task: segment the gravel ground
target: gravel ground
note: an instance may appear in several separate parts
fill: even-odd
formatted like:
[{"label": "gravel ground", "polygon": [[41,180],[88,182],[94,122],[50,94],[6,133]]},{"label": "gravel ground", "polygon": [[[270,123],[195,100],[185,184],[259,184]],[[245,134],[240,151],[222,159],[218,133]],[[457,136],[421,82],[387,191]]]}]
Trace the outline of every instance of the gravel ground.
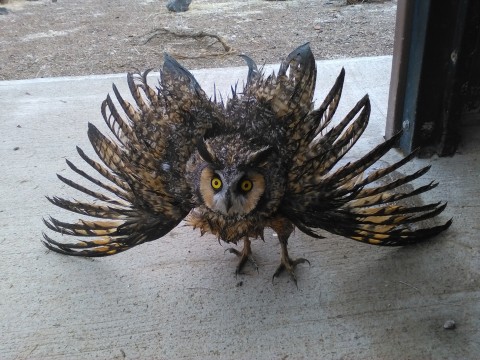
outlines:
[{"label": "gravel ground", "polygon": [[236,55],[243,53],[250,55],[258,63],[277,63],[297,46],[309,41],[317,59],[385,55],[392,54],[396,6],[396,1],[360,1],[353,5],[347,5],[347,0],[299,0],[277,1],[253,0],[193,0],[188,12],[171,14],[166,8],[166,0],[85,0],[79,1],[53,0],[24,1],[20,0],[3,0],[4,15],[0,15],[0,80],[113,73],[156,68],[161,64],[163,52],[169,52],[190,69],[243,65],[242,60]]}]

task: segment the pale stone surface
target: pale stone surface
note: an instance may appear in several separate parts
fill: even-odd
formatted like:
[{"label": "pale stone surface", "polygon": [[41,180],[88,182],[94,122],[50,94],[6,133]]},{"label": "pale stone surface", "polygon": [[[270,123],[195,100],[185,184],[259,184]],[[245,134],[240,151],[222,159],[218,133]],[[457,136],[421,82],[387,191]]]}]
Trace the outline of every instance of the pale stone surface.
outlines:
[{"label": "pale stone surface", "polygon": [[[83,164],[75,150],[76,144],[92,155],[86,135],[87,120],[101,125],[100,105],[114,81],[124,94],[127,90],[125,76],[121,75],[43,79],[0,82],[0,230],[0,359],[135,359],[263,358],[268,359],[476,359],[480,353],[479,230],[479,132],[476,128],[466,131],[464,144],[454,158],[415,160],[409,169],[433,163],[422,184],[436,178],[441,184],[423,199],[433,201],[448,200],[449,204],[442,219],[455,218],[452,227],[434,241],[409,248],[384,249],[333,236],[316,241],[297,231],[290,241],[291,255],[309,258],[312,265],[298,268],[299,290],[287,276],[280,276],[272,286],[271,277],[279,261],[280,248],[274,235],[267,231],[265,242],[255,241],[253,247],[260,273],[247,266],[247,274],[235,278],[234,270],[237,259],[224,251],[215,239],[180,226],[164,238],[112,257],[94,260],[67,257],[48,252],[41,243],[42,217],[53,215],[61,218],[66,213],[49,204],[43,195],[72,194],[56,177],[54,173],[70,176],[64,158]],[[372,101],[372,119],[363,141],[358,144],[358,154],[382,140],[386,111],[391,57],[376,57],[320,62],[316,100],[322,100],[343,65],[346,69],[346,82],[339,115],[345,114],[367,91]],[[211,93],[214,81],[225,93],[236,80],[245,78],[246,68],[194,71],[204,89]],[[442,326],[449,319],[455,319],[456,329],[446,332]]]}]

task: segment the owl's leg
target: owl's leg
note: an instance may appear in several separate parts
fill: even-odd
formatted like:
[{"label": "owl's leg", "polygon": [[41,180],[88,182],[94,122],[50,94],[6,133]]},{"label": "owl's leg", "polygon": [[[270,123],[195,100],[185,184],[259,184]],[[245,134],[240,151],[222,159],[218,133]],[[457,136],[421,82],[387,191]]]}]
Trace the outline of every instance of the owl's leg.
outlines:
[{"label": "owl's leg", "polygon": [[298,264],[307,263],[310,265],[310,263],[307,259],[303,258],[291,259],[288,253],[288,239],[294,229],[293,224],[288,220],[284,219],[280,219],[280,220],[272,222],[271,226],[273,230],[277,233],[281,247],[281,262],[274,273],[272,279],[272,283],[276,277],[278,277],[283,271],[287,271],[295,284],[298,288],[297,279],[295,273],[295,268]]},{"label": "owl's leg", "polygon": [[249,237],[245,237],[243,240],[243,246],[244,244],[242,251],[238,251],[237,249],[233,248],[229,248],[225,251],[228,251],[236,255],[240,258],[240,260],[236,268],[235,275],[240,274],[243,268],[247,262],[249,262],[254,266],[258,273],[258,267],[255,260],[252,255],[251,246],[251,241],[247,238]]}]

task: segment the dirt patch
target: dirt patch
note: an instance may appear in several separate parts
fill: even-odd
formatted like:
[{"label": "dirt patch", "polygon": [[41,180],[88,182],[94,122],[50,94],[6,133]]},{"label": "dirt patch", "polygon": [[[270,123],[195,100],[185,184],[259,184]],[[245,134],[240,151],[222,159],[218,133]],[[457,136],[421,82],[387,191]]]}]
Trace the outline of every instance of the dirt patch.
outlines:
[{"label": "dirt patch", "polygon": [[[124,0],[120,2],[112,0],[65,0],[11,1],[1,6],[8,10],[5,15],[0,15],[0,80],[23,79],[27,78],[114,73],[158,67],[161,63],[163,53],[168,52],[177,57],[188,69],[244,65],[237,54],[244,53],[249,55],[259,63],[277,63],[298,45],[309,41],[317,59],[383,55],[392,54],[395,22],[396,1],[372,2],[360,2],[348,6],[346,0],[299,0],[277,1],[253,0],[193,0],[188,12],[171,14],[166,8],[166,0]],[[177,36],[180,34],[197,34],[201,32],[217,35],[230,47],[229,51],[214,37]]]}]

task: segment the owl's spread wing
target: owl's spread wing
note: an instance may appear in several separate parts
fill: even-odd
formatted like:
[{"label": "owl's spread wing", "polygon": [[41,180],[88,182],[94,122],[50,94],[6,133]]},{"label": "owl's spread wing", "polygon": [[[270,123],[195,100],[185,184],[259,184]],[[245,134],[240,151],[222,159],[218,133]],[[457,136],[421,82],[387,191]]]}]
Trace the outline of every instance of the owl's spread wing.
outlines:
[{"label": "owl's spread wing", "polygon": [[[162,237],[172,229],[186,216],[193,206],[191,202],[192,196],[184,174],[187,161],[195,148],[195,139],[201,138],[212,125],[215,109],[192,75],[172,58],[166,54],[158,90],[147,85],[147,72],[139,75],[128,74],[127,79],[134,105],[124,100],[114,84],[113,89],[118,107],[108,95],[101,108],[103,117],[111,133],[111,138],[106,137],[93,124],[89,124],[88,137],[100,161],[93,160],[82,149],[77,148],[79,155],[94,171],[86,172],[67,160],[68,166],[76,173],[88,181],[90,185],[83,185],[59,175],[60,180],[71,187],[91,197],[93,201],[80,201],[54,197],[48,198],[53,204],[65,209],[88,217],[74,222],[64,222],[52,217],[44,220],[48,228],[60,234],[86,238],[72,243],[60,243],[44,233],[44,244],[54,251],[70,255],[87,256],[105,256],[124,251],[136,245]],[[107,196],[99,190],[106,190]]]},{"label": "owl's spread wing", "polygon": [[360,159],[340,166],[342,159],[360,138],[367,126],[370,114],[370,102],[367,96],[360,100],[338,125],[333,126],[333,121],[342,93],[345,73],[342,69],[334,85],[318,109],[312,110],[312,103],[316,78],[316,65],[309,45],[305,44],[296,49],[282,62],[278,73],[265,77],[250,58],[244,57],[249,68],[245,94],[254,97],[257,103],[272,112],[278,122],[285,130],[285,137],[280,150],[288,160],[287,188],[279,211],[304,232],[315,237],[321,237],[315,229],[321,229],[360,241],[380,245],[403,245],[435,235],[448,227],[451,221],[439,226],[424,225],[423,221],[434,217],[443,211],[445,204],[438,203],[419,206],[406,205],[405,201],[435,187],[437,183],[431,183],[409,191],[404,191],[402,187],[423,175],[429,167],[391,181],[387,177],[411,159],[414,153],[394,164],[376,170],[365,176],[366,172],[393,147],[400,134],[376,147]]},{"label": "owl's spread wing", "polygon": [[404,245],[416,242],[435,235],[449,227],[451,220],[441,225],[433,226],[419,224],[440,214],[447,204],[437,203],[414,206],[405,204],[405,199],[410,199],[437,186],[435,182],[407,191],[401,191],[402,186],[410,183],[427,172],[429,166],[410,174],[401,176],[395,180],[387,181],[388,176],[413,158],[414,153],[391,165],[382,167],[365,176],[366,172],[371,167],[394,146],[400,135],[400,133],[379,145],[359,159],[340,166],[339,163],[362,135],[368,123],[370,112],[370,102],[367,96],[360,100],[337,126],[331,126],[332,119],[340,100],[345,72],[343,68],[334,85],[321,106],[304,116],[301,121],[294,124],[291,131],[297,142],[288,176],[288,187],[280,211],[287,217],[302,231],[312,236],[321,237],[314,229],[321,229],[360,241],[378,245]]}]

